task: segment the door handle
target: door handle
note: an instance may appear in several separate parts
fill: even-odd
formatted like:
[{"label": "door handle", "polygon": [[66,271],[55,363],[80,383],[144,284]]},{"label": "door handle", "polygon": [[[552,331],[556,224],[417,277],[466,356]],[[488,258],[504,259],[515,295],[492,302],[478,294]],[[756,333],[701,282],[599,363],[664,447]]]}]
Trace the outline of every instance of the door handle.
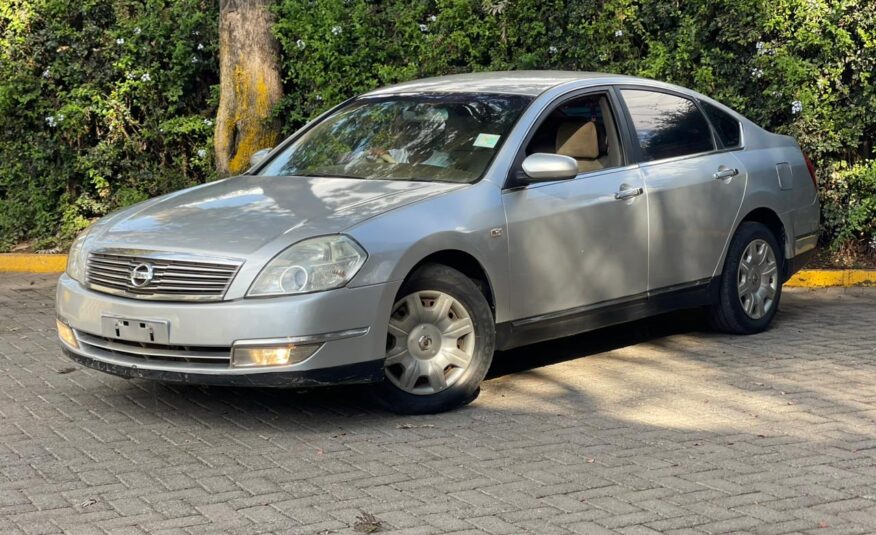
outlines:
[{"label": "door handle", "polygon": [[720,169],[712,175],[714,179],[723,179],[733,177],[738,175],[739,173],[738,169],[734,168],[728,168],[724,169]]},{"label": "door handle", "polygon": [[642,186],[637,188],[626,188],[622,189],[615,193],[615,200],[624,200],[635,197],[644,193]]}]

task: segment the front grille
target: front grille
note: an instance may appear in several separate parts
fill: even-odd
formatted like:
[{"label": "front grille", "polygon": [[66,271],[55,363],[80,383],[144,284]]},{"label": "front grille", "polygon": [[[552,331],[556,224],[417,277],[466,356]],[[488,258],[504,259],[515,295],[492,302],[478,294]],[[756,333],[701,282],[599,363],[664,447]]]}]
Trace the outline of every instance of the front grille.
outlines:
[{"label": "front grille", "polygon": [[231,356],[231,347],[199,346],[179,346],[134,342],[96,336],[76,330],[76,336],[81,348],[89,354],[109,354],[113,356],[144,361],[153,361],[169,363],[194,363],[212,365],[218,367],[226,368],[230,366]]},{"label": "front grille", "polygon": [[[87,262],[86,281],[89,287],[97,291],[142,299],[165,300],[189,300],[212,301],[221,300],[242,262],[230,260],[215,261],[186,256],[185,259],[173,257],[178,255],[163,256],[159,253],[151,253],[138,255],[112,251],[97,251],[89,254]],[[144,273],[151,272],[151,279],[144,283],[144,279],[133,281],[131,276],[136,268]]]}]

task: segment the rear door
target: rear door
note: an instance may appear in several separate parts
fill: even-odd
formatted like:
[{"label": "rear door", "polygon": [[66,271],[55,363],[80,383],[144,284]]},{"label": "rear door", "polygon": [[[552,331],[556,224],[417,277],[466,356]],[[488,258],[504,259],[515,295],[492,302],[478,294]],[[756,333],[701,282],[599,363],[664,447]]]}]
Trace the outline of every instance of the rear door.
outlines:
[{"label": "rear door", "polygon": [[705,282],[714,275],[742,202],[746,186],[747,174],[741,162],[733,153],[734,147],[725,147],[716,136],[697,102],[688,96],[667,91],[638,87],[622,87],[619,91],[625,105],[647,193],[649,216],[649,291],[659,291],[667,288]]}]

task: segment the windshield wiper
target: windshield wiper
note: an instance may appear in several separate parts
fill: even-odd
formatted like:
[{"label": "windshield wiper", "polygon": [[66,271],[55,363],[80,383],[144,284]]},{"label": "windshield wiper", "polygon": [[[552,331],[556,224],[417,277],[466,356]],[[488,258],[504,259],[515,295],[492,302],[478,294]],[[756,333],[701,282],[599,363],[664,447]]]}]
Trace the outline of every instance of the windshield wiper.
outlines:
[{"label": "windshield wiper", "polygon": [[296,173],[295,176],[307,177],[322,178],[337,178],[356,179],[360,179],[364,180],[369,178],[368,177],[340,174],[333,173],[329,174],[310,173],[306,174],[300,173]]}]

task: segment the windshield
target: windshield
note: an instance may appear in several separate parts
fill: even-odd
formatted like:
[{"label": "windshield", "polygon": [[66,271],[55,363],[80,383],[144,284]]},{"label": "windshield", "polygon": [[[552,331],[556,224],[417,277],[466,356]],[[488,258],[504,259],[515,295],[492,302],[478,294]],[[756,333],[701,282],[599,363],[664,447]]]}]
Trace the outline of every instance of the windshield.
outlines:
[{"label": "windshield", "polygon": [[444,94],[436,95],[398,96],[358,99],[324,119],[277,155],[259,174],[265,176],[284,176],[341,177],[363,179],[388,179],[424,181],[474,182],[482,176],[508,132],[531,99],[525,96],[477,94]]}]

